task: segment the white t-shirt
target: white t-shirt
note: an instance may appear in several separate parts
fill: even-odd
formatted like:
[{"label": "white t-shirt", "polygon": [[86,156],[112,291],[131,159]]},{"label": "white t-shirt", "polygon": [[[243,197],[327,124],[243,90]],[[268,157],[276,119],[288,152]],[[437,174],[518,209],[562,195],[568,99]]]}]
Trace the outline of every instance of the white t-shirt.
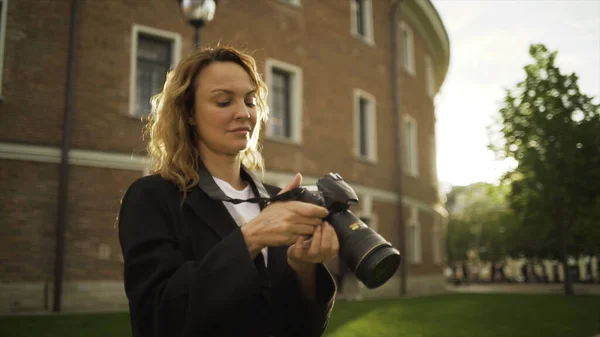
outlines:
[{"label": "white t-shirt", "polygon": [[[247,202],[236,204],[227,201],[223,201],[223,203],[237,224],[240,227],[247,223],[256,217],[260,212],[259,204]],[[219,178],[213,177],[214,180],[219,187],[225,194],[231,198],[244,200],[256,197],[255,196],[250,184],[241,191],[234,188],[227,182]],[[267,264],[267,246],[262,251],[266,266]]]}]

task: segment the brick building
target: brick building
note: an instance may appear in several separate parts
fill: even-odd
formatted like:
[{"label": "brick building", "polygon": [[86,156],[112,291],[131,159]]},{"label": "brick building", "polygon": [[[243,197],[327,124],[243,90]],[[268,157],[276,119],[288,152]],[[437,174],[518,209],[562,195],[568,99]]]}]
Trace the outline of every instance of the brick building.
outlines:
[{"label": "brick building", "polygon": [[[165,71],[193,48],[194,31],[183,19],[176,1],[78,0],[75,11],[70,0],[0,0],[0,238],[0,312],[53,310],[55,282],[60,282],[62,310],[125,308],[122,284],[122,262],[115,223],[120,197],[129,184],[146,172],[141,120],[150,94],[161,87]],[[444,80],[449,62],[449,41],[441,19],[429,0],[405,0],[393,16],[394,0],[350,0],[324,1],[310,0],[220,0],[214,20],[201,31],[202,44],[226,43],[252,51],[270,88],[271,121],[263,141],[267,182],[284,185],[296,171],[303,173],[305,185],[330,171],[339,173],[354,187],[362,201],[354,211],[366,219],[379,233],[404,252],[404,270],[382,287],[371,291],[350,280],[347,289],[366,298],[400,296],[403,283],[407,294],[431,293],[443,289],[444,242],[446,213],[439,201],[435,160],[435,117],[433,99]],[[401,129],[401,150],[396,150],[396,125]],[[401,209],[405,222],[398,221]]]}]

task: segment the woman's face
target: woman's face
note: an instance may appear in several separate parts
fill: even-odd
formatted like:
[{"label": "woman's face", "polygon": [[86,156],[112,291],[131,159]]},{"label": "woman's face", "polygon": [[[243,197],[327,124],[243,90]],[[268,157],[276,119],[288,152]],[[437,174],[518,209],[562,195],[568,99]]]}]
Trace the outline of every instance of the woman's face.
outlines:
[{"label": "woman's face", "polygon": [[202,70],[196,81],[194,120],[196,130],[199,136],[199,151],[204,154],[208,152],[215,154],[236,156],[247,147],[257,121],[257,112],[255,88],[248,73],[238,64],[231,62],[214,62]]}]

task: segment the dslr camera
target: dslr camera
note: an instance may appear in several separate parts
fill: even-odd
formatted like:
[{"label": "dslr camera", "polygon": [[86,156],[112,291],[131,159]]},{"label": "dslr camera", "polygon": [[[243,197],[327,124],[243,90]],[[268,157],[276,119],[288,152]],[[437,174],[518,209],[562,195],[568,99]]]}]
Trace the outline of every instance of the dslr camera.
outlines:
[{"label": "dslr camera", "polygon": [[328,216],[324,219],[330,223],[335,230],[340,244],[339,257],[345,264],[368,289],[376,289],[387,282],[397,270],[401,261],[400,253],[387,241],[369,227],[349,210],[350,206],[357,204],[359,200],[353,189],[336,173],[329,173],[318,180],[315,186],[304,186],[299,188],[300,190],[295,200],[314,204],[325,207],[329,212]]}]

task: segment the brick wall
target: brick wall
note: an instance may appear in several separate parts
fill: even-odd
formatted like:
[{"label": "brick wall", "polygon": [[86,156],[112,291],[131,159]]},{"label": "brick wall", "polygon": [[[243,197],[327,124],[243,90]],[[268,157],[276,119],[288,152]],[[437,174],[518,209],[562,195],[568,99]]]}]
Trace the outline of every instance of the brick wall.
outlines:
[{"label": "brick wall", "polygon": [[58,186],[56,178],[58,174],[58,165],[22,161],[0,160],[0,181],[2,186],[0,194],[0,236],[2,244],[0,244],[0,282],[43,282],[51,279],[53,270],[55,242],[55,230],[57,211],[57,196]]},{"label": "brick wall", "polygon": [[59,145],[61,138],[62,118],[64,110],[68,37],[69,2],[64,0],[56,1],[46,0],[30,1],[12,1],[8,3],[6,32],[4,50],[4,62],[2,94],[5,100],[0,103],[0,141],[10,141],[34,144],[42,144]]},{"label": "brick wall", "polygon": [[71,177],[69,185],[69,213],[68,226],[66,230],[65,267],[65,273],[64,277],[66,281],[101,280],[122,280],[122,268],[121,251],[118,240],[117,218],[121,199],[128,185],[141,176],[142,172],[75,166],[71,170]]},{"label": "brick wall", "polygon": [[[263,69],[266,56],[300,66],[304,71],[303,145],[299,148],[266,140],[264,152],[269,168],[286,171],[297,170],[313,175],[321,175],[329,171],[340,172],[347,180],[387,190],[393,189],[390,177],[394,176],[393,125],[390,60],[389,3],[373,2],[375,46],[370,46],[350,35],[349,1],[328,4],[306,0],[299,9],[273,0],[253,3],[231,0],[220,3],[215,20],[202,31],[202,40],[209,44],[221,41],[254,50],[259,66]],[[153,1],[145,3],[113,1],[103,2],[82,2],[78,35],[73,124],[73,148],[143,153],[144,145],[139,118],[128,117],[131,31],[133,22],[179,33],[184,37],[183,56],[190,50],[192,29],[183,23],[175,1]],[[27,6],[22,2],[11,2],[6,48],[5,95],[7,101],[2,103],[3,118],[12,122],[0,124],[1,140],[58,145],[61,140],[67,54],[69,2],[37,1]],[[424,42],[415,32],[417,77],[402,75],[402,112],[417,118],[419,133],[421,178],[417,181],[411,178],[404,178],[406,195],[432,203],[437,197],[435,189],[431,188],[428,139],[433,130],[433,105],[425,93],[424,70]],[[357,87],[375,96],[377,103],[378,165],[361,162],[353,157],[353,91]],[[45,17],[40,23],[31,21],[38,17]]]},{"label": "brick wall", "polygon": [[[0,177],[4,189],[0,196],[0,216],[2,220],[0,234],[3,243],[0,247],[0,282],[39,282],[52,280],[54,257],[58,183],[58,165],[23,161],[1,160]],[[70,281],[90,279],[105,280],[121,279],[122,275],[122,264],[115,223],[124,189],[134,180],[141,176],[141,172],[72,166],[69,187],[69,217],[66,229],[65,268],[65,279]],[[104,255],[107,246],[109,250],[109,256]]]},{"label": "brick wall", "polygon": [[[331,171],[340,173],[349,183],[394,192],[394,125],[391,83],[390,1],[373,1],[374,29],[374,46],[368,45],[350,34],[350,1],[303,0],[300,8],[274,1],[221,0],[213,22],[202,30],[202,42],[230,44],[253,51],[260,69],[264,72],[265,59],[273,58],[302,68],[304,81],[302,145],[293,145],[264,139],[264,153],[268,170],[279,172],[296,172],[319,177]],[[80,1],[73,121],[73,148],[143,155],[145,143],[141,138],[142,125],[139,119],[128,116],[132,24],[139,24],[182,34],[182,57],[192,49],[193,31],[182,19],[175,0],[123,1]],[[62,138],[62,119],[64,111],[70,2],[66,0],[9,1],[4,67],[3,90],[4,101],[0,103],[0,142],[22,143],[58,147]],[[52,279],[58,165],[0,159],[1,185],[6,187],[0,197],[0,229],[5,245],[0,245],[0,282],[43,281]],[[65,282],[90,280],[120,280],[122,267],[114,223],[121,193],[142,172],[72,166],[69,187],[69,223],[66,235]],[[429,205],[437,200],[437,191],[430,178],[429,136],[434,132],[434,106],[426,93],[424,61],[427,46],[414,28],[416,77],[401,73],[401,111],[418,120],[420,178],[403,177],[402,183],[405,196]],[[378,159],[377,164],[361,162],[353,156],[353,89],[365,90],[376,98]],[[400,235],[396,219],[396,207],[388,202],[374,201],[373,211],[378,217],[380,233],[398,247]],[[421,212],[423,263],[409,266],[409,276],[440,272],[429,257],[432,218],[427,212]]]}]

